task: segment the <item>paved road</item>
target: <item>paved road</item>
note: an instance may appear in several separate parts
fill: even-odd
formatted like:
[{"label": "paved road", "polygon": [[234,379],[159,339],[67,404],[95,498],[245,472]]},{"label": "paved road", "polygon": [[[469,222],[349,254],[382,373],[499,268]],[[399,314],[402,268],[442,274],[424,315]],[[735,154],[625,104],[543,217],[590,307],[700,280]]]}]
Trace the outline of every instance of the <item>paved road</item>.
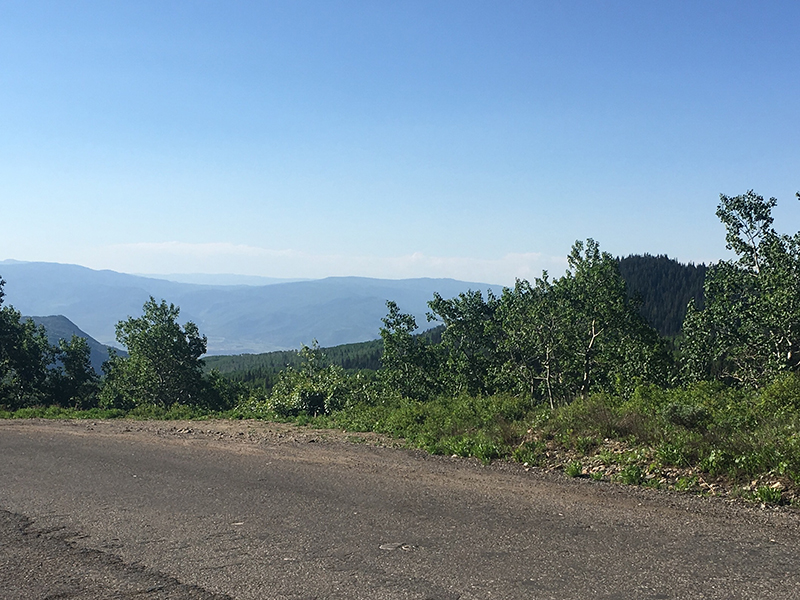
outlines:
[{"label": "paved road", "polygon": [[416,599],[420,600],[491,599],[800,598],[800,521],[796,512],[742,508],[718,501],[564,478],[505,465],[487,467],[468,461],[431,457],[410,451],[348,443],[322,433],[243,423],[172,424],[168,423],[4,421],[0,423],[0,593],[2,599],[59,598]]}]

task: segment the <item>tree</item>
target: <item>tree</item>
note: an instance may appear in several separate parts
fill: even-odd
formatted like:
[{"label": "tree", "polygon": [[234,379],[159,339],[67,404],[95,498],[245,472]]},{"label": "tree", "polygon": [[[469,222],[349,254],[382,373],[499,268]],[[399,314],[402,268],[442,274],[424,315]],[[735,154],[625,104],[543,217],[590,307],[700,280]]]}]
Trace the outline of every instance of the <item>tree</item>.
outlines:
[{"label": "tree", "polygon": [[428,304],[431,310],[427,317],[429,321],[441,321],[445,327],[442,333],[440,349],[442,354],[441,369],[441,376],[449,393],[458,394],[464,392],[474,395],[493,393],[496,389],[495,383],[501,367],[497,351],[497,339],[500,332],[496,316],[499,300],[490,290],[485,301],[481,292],[470,290],[453,299],[444,299],[437,292]]},{"label": "tree", "polygon": [[69,342],[61,338],[57,349],[55,366],[52,370],[53,390],[52,398],[55,403],[61,406],[69,406],[80,409],[88,409],[96,405],[97,395],[99,388],[99,379],[91,364],[89,344],[85,338],[73,335]]},{"label": "tree", "polygon": [[384,347],[381,359],[382,366],[381,373],[385,383],[392,389],[397,390],[402,396],[418,400],[427,400],[436,395],[441,387],[438,375],[439,363],[437,355],[433,347],[424,337],[413,334],[417,329],[416,321],[412,315],[401,313],[396,303],[388,300],[387,305],[389,312],[383,320],[384,326],[380,331]]},{"label": "tree", "polygon": [[504,372],[517,391],[523,391],[535,398],[545,398],[551,407],[579,396],[586,398],[592,390],[607,389],[624,393],[630,392],[638,381],[665,381],[668,370],[667,352],[657,333],[642,319],[628,295],[616,261],[591,238],[586,243],[576,241],[568,258],[569,268],[564,276],[551,282],[546,272],[532,285],[526,281],[518,281],[514,289],[504,291],[498,311],[503,334],[499,339],[500,349],[504,355]]},{"label": "tree", "polygon": [[705,307],[702,311],[690,304],[684,324],[685,341],[682,346],[684,373],[688,380],[719,379],[747,387],[756,387],[772,381],[781,371],[797,371],[800,367],[800,232],[792,236],[778,234],[773,227],[772,210],[778,202],[774,197],[767,200],[750,190],[743,195],[732,197],[721,195],[716,214],[725,225],[727,247],[736,253],[737,259],[719,262],[709,270],[704,285]]},{"label": "tree", "polygon": [[5,281],[0,278],[0,405],[4,405],[12,409],[44,403],[48,400],[48,395],[50,382],[48,365],[52,364],[54,357],[54,350],[48,343],[46,333],[43,327],[37,327],[31,319],[22,320],[20,313],[10,306],[2,306],[4,295],[3,288]]},{"label": "tree", "polygon": [[163,300],[157,302],[151,297],[143,306],[143,315],[137,319],[132,317],[118,323],[116,327],[116,337],[118,342],[126,347],[129,356],[112,355],[105,367],[106,381],[101,393],[101,403],[106,406],[128,408],[141,404],[146,404],[167,407],[173,404],[202,405],[204,401],[204,386],[201,357],[206,351],[207,338],[199,334],[197,326],[191,320],[181,328],[177,321],[181,309]]},{"label": "tree", "polygon": [[532,398],[545,397],[551,408],[555,408],[556,401],[565,396],[563,370],[565,346],[562,342],[563,320],[557,293],[546,272],[531,285],[527,280],[517,280],[514,289],[505,289],[501,298],[498,315],[503,333],[498,350],[504,356],[503,373],[512,390],[527,395]]},{"label": "tree", "polygon": [[567,273],[556,285],[563,300],[564,316],[563,322],[565,342],[571,350],[567,354],[565,369],[570,379],[579,383],[578,390],[583,399],[587,397],[592,387],[618,387],[632,376],[636,379],[646,377],[652,360],[656,358],[658,336],[645,322],[626,293],[626,285],[619,272],[618,264],[609,253],[600,252],[598,243],[591,239],[584,243],[579,241],[575,243],[569,256]]}]

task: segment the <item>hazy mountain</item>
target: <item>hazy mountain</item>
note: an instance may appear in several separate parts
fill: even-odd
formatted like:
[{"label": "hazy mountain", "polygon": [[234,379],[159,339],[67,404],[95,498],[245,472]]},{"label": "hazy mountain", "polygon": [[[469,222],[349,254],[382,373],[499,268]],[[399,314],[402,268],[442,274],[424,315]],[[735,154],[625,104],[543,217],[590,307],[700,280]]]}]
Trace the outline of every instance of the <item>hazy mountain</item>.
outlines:
[{"label": "hazy mountain", "polygon": [[254,353],[296,348],[315,339],[323,346],[333,346],[378,338],[388,299],[396,301],[402,311],[414,314],[421,328],[428,328],[425,316],[428,302],[436,291],[445,297],[452,297],[469,289],[493,289],[499,294],[501,287],[446,279],[427,279],[387,280],[351,277],[281,283],[262,286],[218,286],[189,284],[54,263],[25,263],[0,261],[0,276],[6,280],[6,302],[24,314],[43,315],[62,314],[101,343],[115,345],[115,323],[130,316],[139,316],[145,301],[151,296],[173,303],[181,308],[180,323],[193,320],[207,337],[210,354]]},{"label": "hazy mountain", "polygon": [[142,277],[165,280],[174,282],[183,283],[218,286],[222,285],[227,286],[236,285],[259,286],[309,280],[302,278],[277,278],[230,274],[212,274],[193,273],[189,274],[137,274]]},{"label": "hazy mountain", "polygon": [[[55,316],[43,316],[23,317],[32,319],[36,324],[44,326],[47,332],[48,342],[52,345],[57,346],[60,339],[71,340],[73,335],[87,339],[90,350],[90,358],[92,366],[98,374],[102,373],[101,365],[108,359],[109,353],[109,348],[96,340],[84,332],[68,319],[60,314]],[[119,353],[125,355],[124,351]]]}]

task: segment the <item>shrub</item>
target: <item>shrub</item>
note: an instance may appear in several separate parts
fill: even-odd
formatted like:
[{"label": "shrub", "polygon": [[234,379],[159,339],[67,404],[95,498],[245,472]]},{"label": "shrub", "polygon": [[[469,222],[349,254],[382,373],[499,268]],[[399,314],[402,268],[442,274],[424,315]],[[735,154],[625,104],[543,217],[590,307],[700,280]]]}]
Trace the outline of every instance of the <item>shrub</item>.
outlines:
[{"label": "shrub", "polygon": [[755,497],[762,502],[769,504],[780,504],[782,500],[782,493],[780,489],[764,486],[760,486],[755,493]]},{"label": "shrub", "polygon": [[784,412],[800,413],[800,374],[792,372],[784,374],[776,379],[761,392],[760,399],[760,406],[769,411],[786,413]]},{"label": "shrub", "polygon": [[662,409],[662,415],[667,422],[690,429],[705,429],[711,420],[711,413],[706,407],[698,405],[679,403],[681,402],[671,402]]},{"label": "shrub", "polygon": [[637,464],[631,464],[622,469],[617,476],[619,481],[628,485],[641,485],[644,479],[644,473],[641,467]]},{"label": "shrub", "polygon": [[540,465],[545,455],[546,449],[545,443],[541,441],[525,441],[512,451],[512,458],[516,461],[522,463],[526,463],[533,466]]}]

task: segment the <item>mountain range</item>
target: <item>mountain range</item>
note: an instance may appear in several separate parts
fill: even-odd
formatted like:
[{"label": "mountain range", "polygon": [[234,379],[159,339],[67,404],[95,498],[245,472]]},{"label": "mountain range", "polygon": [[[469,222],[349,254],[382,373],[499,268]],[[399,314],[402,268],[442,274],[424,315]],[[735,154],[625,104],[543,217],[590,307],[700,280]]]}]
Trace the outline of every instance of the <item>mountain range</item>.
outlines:
[{"label": "mountain range", "polygon": [[453,280],[428,278],[393,280],[352,277],[335,277],[318,280],[273,283],[269,285],[200,285],[132,275],[106,270],[98,271],[75,265],[38,262],[0,261],[0,275],[5,281],[6,302],[25,315],[62,315],[102,344],[115,345],[115,324],[131,316],[140,316],[143,305],[151,295],[157,300],[163,299],[181,308],[179,322],[193,321],[208,339],[208,354],[257,353],[298,348],[315,340],[323,347],[371,340],[378,337],[382,318],[387,315],[386,300],[394,300],[402,311],[414,315],[421,330],[430,327],[426,320],[427,303],[436,291],[444,297],[452,297],[470,289],[501,293],[501,286]]},{"label": "mountain range", "polygon": [[[85,331],[94,343],[92,359],[94,364],[104,352],[103,345],[115,345],[115,324],[131,316],[140,316],[144,302],[151,296],[173,303],[181,309],[180,322],[194,321],[208,340],[208,354],[213,355],[268,352],[295,349],[316,339],[322,347],[328,347],[377,339],[386,312],[386,300],[395,300],[402,311],[414,315],[421,330],[433,327],[426,320],[427,303],[436,291],[447,299],[469,289],[501,293],[501,286],[447,279],[417,279],[391,280],[350,277],[336,277],[318,280],[282,281],[263,278],[242,278],[252,285],[215,285],[180,282],[56,263],[0,261],[0,275],[5,281],[6,302],[24,314],[49,319],[46,328],[64,332],[65,339]],[[665,256],[634,255],[618,259],[621,273],[627,284],[629,294],[637,297],[646,320],[664,336],[673,337],[679,334],[689,300],[693,299],[697,306],[703,306],[703,282],[707,268],[703,265],[683,264]],[[202,276],[205,281],[237,281],[231,276]],[[70,320],[69,324],[56,320],[58,314]],[[199,276],[184,276],[196,280]]]}]

